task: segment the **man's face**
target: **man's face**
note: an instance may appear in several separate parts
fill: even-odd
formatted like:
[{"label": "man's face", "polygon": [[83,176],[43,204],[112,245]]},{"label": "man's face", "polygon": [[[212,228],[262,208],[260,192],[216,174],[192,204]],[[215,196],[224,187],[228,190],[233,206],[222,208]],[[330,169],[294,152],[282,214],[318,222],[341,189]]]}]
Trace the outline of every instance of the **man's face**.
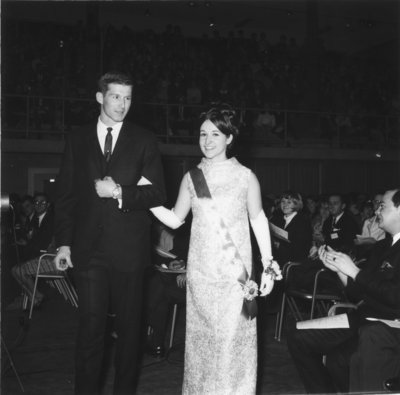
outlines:
[{"label": "man's face", "polygon": [[34,206],[36,215],[38,215],[38,216],[46,212],[48,208],[49,204],[44,196],[37,196],[34,201]]},{"label": "man's face", "polygon": [[395,207],[392,200],[393,195],[397,191],[387,191],[383,196],[382,201],[378,209],[376,210],[377,220],[380,228],[393,235],[397,233],[400,229],[400,207]]},{"label": "man's face", "polygon": [[21,208],[22,212],[26,217],[30,217],[34,211],[34,205],[31,201],[27,200],[26,199],[23,203],[22,201]]},{"label": "man's face", "polygon": [[132,86],[131,86],[112,83],[108,85],[108,89],[106,93],[96,92],[96,98],[97,102],[101,105],[100,120],[106,125],[112,127],[118,122],[122,122],[126,116],[131,106]]},{"label": "man's face", "polygon": [[343,204],[341,199],[340,196],[332,195],[334,196],[330,196],[328,201],[329,209],[330,214],[335,217],[339,215],[344,211],[345,205]]},{"label": "man's face", "polygon": [[374,211],[378,210],[379,207],[382,201],[383,197],[383,195],[382,194],[378,194],[374,196],[373,202],[372,202],[374,207]]}]

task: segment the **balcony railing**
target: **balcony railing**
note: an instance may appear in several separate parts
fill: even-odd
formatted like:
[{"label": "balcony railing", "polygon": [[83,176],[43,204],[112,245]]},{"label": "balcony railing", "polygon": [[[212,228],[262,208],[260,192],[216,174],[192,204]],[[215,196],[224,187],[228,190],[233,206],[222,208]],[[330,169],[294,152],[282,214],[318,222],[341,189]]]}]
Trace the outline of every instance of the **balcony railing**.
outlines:
[{"label": "balcony railing", "polygon": [[[294,111],[272,107],[267,115],[264,108],[247,108],[237,108],[241,124],[241,137],[243,141],[261,146],[284,147],[307,146],[364,149],[400,148],[400,117],[303,111]],[[94,99],[4,94],[2,100],[2,137],[8,139],[33,139],[62,140],[70,130],[78,128],[94,119],[98,116],[98,105]],[[187,144],[197,144],[199,125],[198,118],[205,106],[198,105],[163,103],[133,103],[128,118],[152,130],[162,143]]]}]

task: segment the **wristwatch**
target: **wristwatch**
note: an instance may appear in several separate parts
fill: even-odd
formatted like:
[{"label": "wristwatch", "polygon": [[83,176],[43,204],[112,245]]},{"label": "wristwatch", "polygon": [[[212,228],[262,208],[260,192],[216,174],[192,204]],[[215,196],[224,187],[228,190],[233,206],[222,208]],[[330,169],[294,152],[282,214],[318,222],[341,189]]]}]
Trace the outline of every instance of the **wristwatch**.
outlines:
[{"label": "wristwatch", "polygon": [[116,184],[116,186],[112,192],[112,198],[115,199],[121,198],[122,190],[121,191],[121,186],[118,184]]}]

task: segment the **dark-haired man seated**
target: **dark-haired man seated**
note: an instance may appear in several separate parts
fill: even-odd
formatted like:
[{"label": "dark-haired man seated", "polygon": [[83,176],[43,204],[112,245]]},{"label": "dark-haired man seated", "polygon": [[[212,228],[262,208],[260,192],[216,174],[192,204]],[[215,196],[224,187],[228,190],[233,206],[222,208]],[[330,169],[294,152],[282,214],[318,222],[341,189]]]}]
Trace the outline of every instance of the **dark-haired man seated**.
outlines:
[{"label": "dark-haired man seated", "polygon": [[349,253],[352,249],[354,245],[354,240],[358,231],[358,226],[352,216],[345,211],[346,207],[346,204],[343,198],[340,194],[331,194],[328,199],[328,206],[330,215],[324,222],[322,230],[323,236],[324,234],[325,243],[334,249],[342,252]]},{"label": "dark-haired man seated", "polygon": [[[393,325],[400,316],[400,189],[386,191],[382,202],[376,213],[380,227],[393,237],[377,242],[369,259],[361,269],[344,253],[332,249],[320,247],[319,256],[324,265],[337,275],[344,286],[349,300],[355,303],[361,303],[356,311],[347,314],[348,326],[334,329],[296,329],[288,334],[288,347],[306,389],[307,393],[323,393],[340,391],[369,392],[381,391],[383,382],[390,377],[397,377],[400,373],[400,329]],[[323,355],[327,355],[327,367],[323,363]],[[386,324],[380,320],[389,320]]]}]

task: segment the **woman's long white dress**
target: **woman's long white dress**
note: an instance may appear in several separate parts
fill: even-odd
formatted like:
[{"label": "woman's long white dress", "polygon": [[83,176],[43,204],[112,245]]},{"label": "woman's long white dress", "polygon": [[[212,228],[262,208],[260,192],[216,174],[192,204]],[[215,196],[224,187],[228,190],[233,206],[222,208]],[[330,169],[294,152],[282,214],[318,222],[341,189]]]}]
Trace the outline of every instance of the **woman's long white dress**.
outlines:
[{"label": "woman's long white dress", "polygon": [[[221,238],[217,230],[218,221],[210,221],[206,213],[210,199],[197,199],[192,181],[189,175],[189,186],[193,218],[188,260],[187,281],[187,310],[183,393],[192,395],[199,394],[235,394],[246,395],[255,393],[257,362],[257,350],[256,319],[248,320],[241,314],[243,302],[243,291],[237,279],[244,268],[233,265],[224,251]],[[250,275],[252,268],[252,258],[247,207],[247,198],[250,170],[239,163],[234,157],[222,162],[213,163],[204,158],[198,166],[203,170],[215,206],[219,214],[223,219]]]}]

